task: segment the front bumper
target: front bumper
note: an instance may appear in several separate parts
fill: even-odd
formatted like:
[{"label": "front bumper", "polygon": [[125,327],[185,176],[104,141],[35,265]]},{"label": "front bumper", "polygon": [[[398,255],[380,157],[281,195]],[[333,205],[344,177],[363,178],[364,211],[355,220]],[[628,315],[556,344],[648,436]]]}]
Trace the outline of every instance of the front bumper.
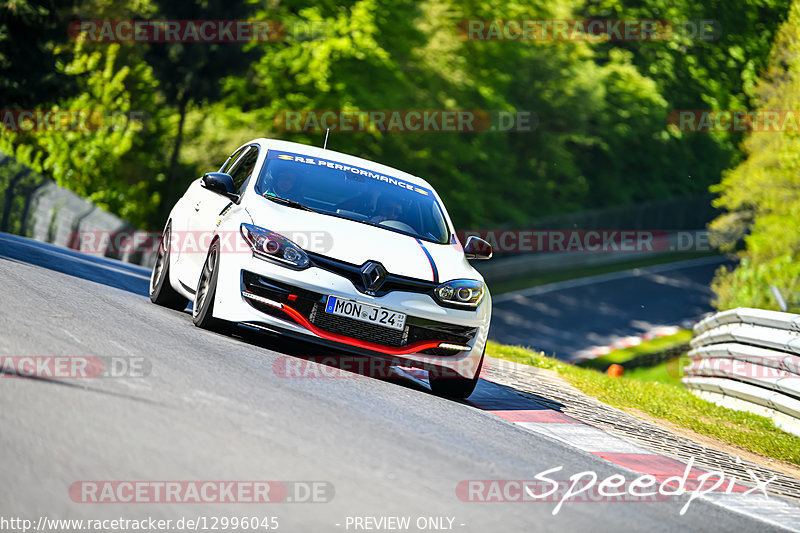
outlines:
[{"label": "front bumper", "polygon": [[[475,311],[442,308],[427,294],[397,291],[380,296],[371,296],[357,291],[351,280],[315,266],[298,272],[243,253],[223,253],[220,259],[218,282],[213,316],[228,321],[242,323],[268,330],[283,332],[312,341],[429,370],[444,369],[446,374],[470,378],[474,376],[483,353],[488,335],[491,302],[489,294]],[[405,329],[399,331],[325,313],[324,302],[329,295],[352,299],[404,313],[408,316]],[[461,345],[465,350],[453,350],[448,345]]]}]

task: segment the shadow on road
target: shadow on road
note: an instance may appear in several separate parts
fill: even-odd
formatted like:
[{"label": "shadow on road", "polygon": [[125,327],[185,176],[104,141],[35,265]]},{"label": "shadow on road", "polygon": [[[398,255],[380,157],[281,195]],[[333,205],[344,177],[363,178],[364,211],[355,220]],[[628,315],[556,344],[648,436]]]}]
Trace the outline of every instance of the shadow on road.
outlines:
[{"label": "shadow on road", "polygon": [[105,258],[88,255],[77,251],[8,234],[0,234],[0,259],[20,263],[25,263],[126,291],[146,297],[149,292],[149,270],[142,267]]},{"label": "shadow on road", "polygon": [[[277,359],[282,367],[275,370],[297,374],[289,377],[302,377],[326,379],[363,377],[388,381],[407,388],[432,394],[427,382],[427,371],[419,368],[393,366],[378,358],[353,353],[271,333],[255,331],[239,326],[231,334],[242,342],[281,353],[285,357]],[[0,234],[0,261],[32,265],[147,297],[149,292],[149,270],[138,266],[89,255],[76,251],[8,234]],[[521,399],[510,387],[502,386],[482,379],[468,401],[455,401],[472,405],[485,410],[507,410],[522,409],[521,404],[515,404],[514,399]],[[558,406],[546,406],[542,403],[542,409],[558,409]],[[524,408],[529,410],[531,405],[528,399]],[[553,403],[543,397],[542,402]]]}]

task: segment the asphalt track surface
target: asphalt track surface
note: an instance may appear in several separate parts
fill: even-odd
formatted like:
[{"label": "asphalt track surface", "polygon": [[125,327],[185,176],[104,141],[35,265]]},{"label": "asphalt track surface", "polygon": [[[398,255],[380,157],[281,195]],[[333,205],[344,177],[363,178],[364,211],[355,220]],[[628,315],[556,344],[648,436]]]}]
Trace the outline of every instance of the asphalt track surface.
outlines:
[{"label": "asphalt track surface", "polygon": [[[175,520],[183,516],[273,516],[279,518],[279,531],[346,531],[347,516],[367,516],[454,517],[453,531],[770,531],[772,526],[698,499],[683,517],[678,514],[687,496],[656,503],[568,503],[553,517],[554,503],[476,503],[459,501],[454,490],[459,481],[474,479],[531,479],[537,473],[563,464],[565,477],[590,469],[602,477],[631,473],[565,444],[534,434],[463,403],[436,397],[414,380],[348,379],[289,379],[276,375],[272,367],[278,357],[321,354],[311,345],[282,343],[270,337],[236,338],[194,328],[189,312],[175,312],[152,305],[146,295],[148,273],[139,268],[0,233],[0,355],[48,355],[145,357],[151,368],[149,376],[71,380],[0,378],[0,445],[3,454],[0,517],[81,519],[154,517]],[[327,503],[223,504],[79,504],[69,498],[69,486],[80,480],[324,480],[334,485],[335,497]],[[481,380],[478,392],[487,398],[500,386]]]},{"label": "asphalt track surface", "polygon": [[609,345],[620,338],[643,334],[657,327],[679,325],[686,320],[694,320],[713,310],[711,305],[712,293],[709,287],[715,271],[727,261],[719,256],[655,266],[551,284],[497,296],[493,300],[493,314],[490,338],[506,344],[529,346],[565,360],[574,359],[592,347]]}]

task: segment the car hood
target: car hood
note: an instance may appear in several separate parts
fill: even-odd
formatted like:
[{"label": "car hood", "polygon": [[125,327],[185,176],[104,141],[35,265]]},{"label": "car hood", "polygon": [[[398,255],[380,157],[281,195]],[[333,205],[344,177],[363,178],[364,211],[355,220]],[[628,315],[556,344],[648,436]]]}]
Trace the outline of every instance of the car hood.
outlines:
[{"label": "car hood", "polygon": [[341,218],[283,206],[262,198],[257,198],[246,208],[255,225],[278,233],[291,240],[307,251],[359,266],[370,260],[379,262],[392,274],[409,277],[425,281],[440,282],[464,278],[482,280],[480,275],[465,258],[460,244],[437,244],[373,226]]}]

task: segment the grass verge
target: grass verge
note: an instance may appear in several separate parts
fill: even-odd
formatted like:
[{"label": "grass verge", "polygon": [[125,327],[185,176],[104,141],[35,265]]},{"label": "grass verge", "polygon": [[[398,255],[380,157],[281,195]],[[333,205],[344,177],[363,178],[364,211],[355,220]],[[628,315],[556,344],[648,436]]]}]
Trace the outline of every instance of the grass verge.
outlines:
[{"label": "grass verge", "polygon": [[[612,364],[620,364],[624,366],[639,357],[675,349],[688,344],[692,337],[692,330],[682,329],[674,334],[645,341],[635,346],[614,350],[605,355],[579,363],[579,367],[595,369],[603,372]],[[688,363],[688,359],[683,359],[667,362],[663,362],[650,366],[641,366],[630,368],[625,368],[625,377],[642,381],[651,381],[671,384],[682,388],[680,367]]]},{"label": "grass verge", "polygon": [[678,372],[678,363],[684,364],[688,364],[688,358],[682,358],[675,361],[662,363],[649,367],[642,367],[631,369],[626,369],[624,376],[629,379],[641,381],[655,382],[679,387],[683,387]]},{"label": "grass verge", "polygon": [[685,344],[691,340],[693,332],[688,329],[682,329],[675,333],[675,334],[643,341],[639,345],[614,350],[605,355],[581,363],[581,366],[588,368],[601,369],[605,369],[611,364],[617,363],[618,364],[625,363],[639,356],[659,352]]},{"label": "grass verge", "polygon": [[583,368],[554,359],[526,348],[502,345],[490,341],[486,353],[490,356],[555,371],[578,389],[609,405],[624,409],[634,409],[654,417],[765,456],[800,465],[800,438],[780,430],[770,419],[749,413],[736,411],[719,406],[696,397],[681,386],[655,381],[643,381],[629,377],[612,378],[594,369]]}]

